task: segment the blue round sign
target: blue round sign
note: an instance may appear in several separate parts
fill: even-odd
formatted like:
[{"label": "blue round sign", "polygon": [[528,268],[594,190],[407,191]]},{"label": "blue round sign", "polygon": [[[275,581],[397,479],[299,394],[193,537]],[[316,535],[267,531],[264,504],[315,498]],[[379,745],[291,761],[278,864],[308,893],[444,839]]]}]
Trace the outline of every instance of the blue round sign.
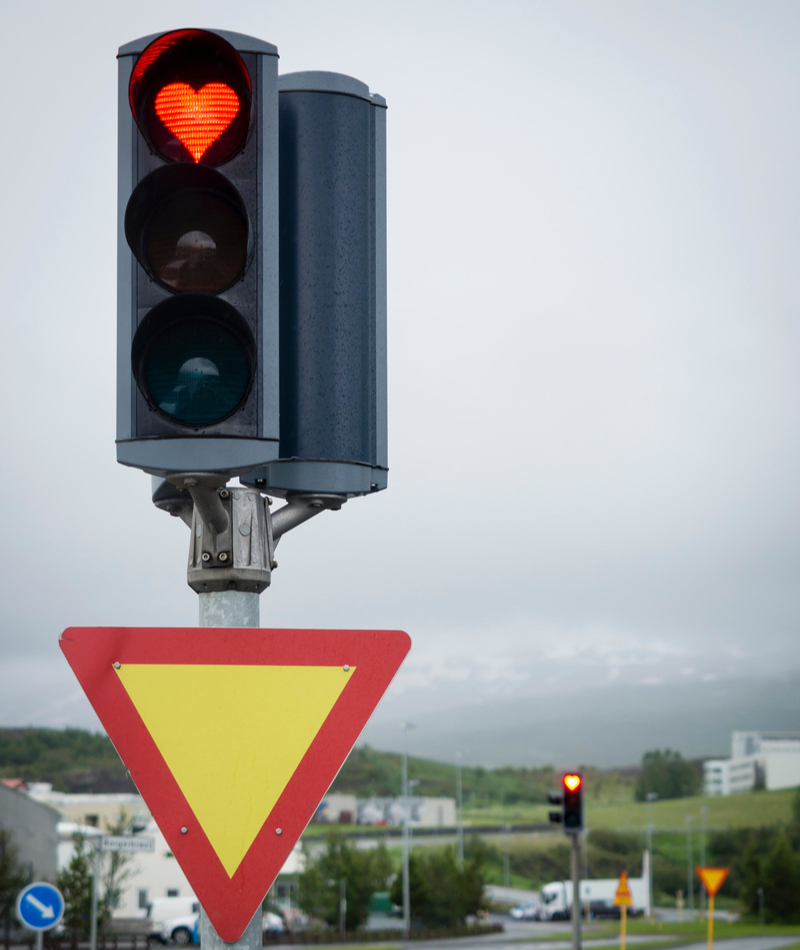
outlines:
[{"label": "blue round sign", "polygon": [[63,916],[65,904],[63,896],[55,886],[45,882],[34,882],[26,887],[19,893],[16,904],[16,910],[17,916],[24,926],[31,930],[40,931],[49,930],[58,924]]}]

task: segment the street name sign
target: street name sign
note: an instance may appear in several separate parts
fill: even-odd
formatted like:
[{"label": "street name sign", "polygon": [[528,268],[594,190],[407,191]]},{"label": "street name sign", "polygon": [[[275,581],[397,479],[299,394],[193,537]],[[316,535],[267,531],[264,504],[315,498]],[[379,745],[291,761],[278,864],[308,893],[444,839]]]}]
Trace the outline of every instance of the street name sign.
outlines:
[{"label": "street name sign", "polygon": [[226,942],[238,941],[315,811],[410,648],[410,637],[401,631],[272,630],[256,628],[68,628],[59,639],[62,650],[219,936]]},{"label": "street name sign", "polygon": [[100,839],[100,852],[106,852],[129,853],[136,852],[153,852],[155,845],[155,839],[150,837],[116,836],[102,836]]},{"label": "street name sign", "polygon": [[714,897],[718,892],[727,877],[729,873],[729,868],[713,867],[697,867],[696,871],[704,886],[709,897]]},{"label": "street name sign", "polygon": [[65,906],[63,896],[55,886],[45,882],[34,882],[25,887],[18,895],[16,905],[16,913],[18,918],[27,929],[40,932],[48,930],[56,926],[62,919]]},{"label": "street name sign", "polygon": [[614,900],[615,905],[623,907],[629,906],[633,903],[633,899],[628,880],[627,874],[624,870],[620,876],[617,889],[615,893]]}]

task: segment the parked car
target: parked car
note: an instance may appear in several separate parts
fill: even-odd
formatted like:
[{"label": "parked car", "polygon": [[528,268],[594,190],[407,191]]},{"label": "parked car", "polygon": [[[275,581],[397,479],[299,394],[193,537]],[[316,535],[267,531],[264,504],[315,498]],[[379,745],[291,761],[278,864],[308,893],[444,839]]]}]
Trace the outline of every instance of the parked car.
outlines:
[{"label": "parked car", "polygon": [[508,914],[515,920],[541,920],[541,902],[537,900],[532,902],[512,908]]},{"label": "parked car", "polygon": [[262,917],[262,931],[265,933],[284,933],[288,931],[283,917],[277,913],[268,910],[263,912]]},{"label": "parked car", "polygon": [[166,943],[173,942],[184,944],[190,943],[195,921],[199,915],[200,905],[195,896],[179,897],[156,898],[149,904],[147,918],[150,938]]},{"label": "parked car", "polygon": [[199,926],[199,913],[171,918],[158,923],[151,923],[150,930],[150,936],[165,944],[170,943],[185,945],[192,943],[195,928]]}]

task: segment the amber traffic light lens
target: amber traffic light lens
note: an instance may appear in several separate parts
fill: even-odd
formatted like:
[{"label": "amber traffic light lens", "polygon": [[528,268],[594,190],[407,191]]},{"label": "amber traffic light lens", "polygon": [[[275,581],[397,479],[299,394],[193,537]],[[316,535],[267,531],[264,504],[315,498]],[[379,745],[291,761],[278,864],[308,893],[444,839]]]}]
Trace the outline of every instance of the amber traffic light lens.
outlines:
[{"label": "amber traffic light lens", "polygon": [[248,252],[248,218],[242,198],[234,186],[220,173],[208,168],[184,165],[173,165],[160,168],[148,175],[134,191],[126,211],[125,224],[126,237],[135,255],[150,276],[168,290],[179,293],[219,293],[237,280],[245,269]]},{"label": "amber traffic light lens", "polygon": [[228,160],[244,147],[250,124],[251,86],[249,73],[240,55],[222,37],[200,30],[179,30],[161,36],[144,50],[133,69],[129,89],[130,104],[137,124],[151,147],[167,161],[216,165]]}]

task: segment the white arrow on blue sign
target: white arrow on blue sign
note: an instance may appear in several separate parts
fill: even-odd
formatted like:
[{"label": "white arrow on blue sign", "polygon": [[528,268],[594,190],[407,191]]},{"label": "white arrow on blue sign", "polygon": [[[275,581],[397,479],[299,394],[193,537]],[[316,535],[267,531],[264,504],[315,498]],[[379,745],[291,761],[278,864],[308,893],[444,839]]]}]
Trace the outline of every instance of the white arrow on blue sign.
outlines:
[{"label": "white arrow on blue sign", "polygon": [[18,896],[16,906],[17,916],[24,926],[35,931],[46,931],[57,925],[63,917],[64,909],[64,899],[57,887],[45,882],[34,882],[23,889]]}]

